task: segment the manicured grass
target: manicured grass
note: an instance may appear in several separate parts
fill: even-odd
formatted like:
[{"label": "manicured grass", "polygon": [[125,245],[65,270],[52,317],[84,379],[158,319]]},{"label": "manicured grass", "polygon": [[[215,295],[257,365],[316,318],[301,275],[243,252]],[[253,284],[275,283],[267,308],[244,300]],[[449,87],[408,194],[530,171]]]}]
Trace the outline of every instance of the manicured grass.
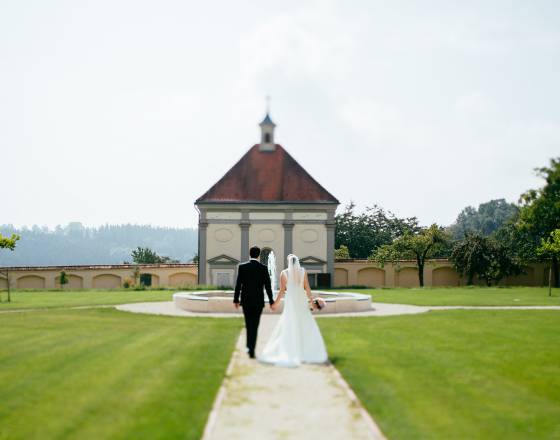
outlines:
[{"label": "manicured grass", "polygon": [[560,352],[558,335],[560,311],[459,311],[429,312],[425,315],[376,318],[318,319],[332,360],[385,433],[391,439],[517,439],[560,438]]},{"label": "manicured grass", "polygon": [[23,312],[0,316],[0,439],[25,439],[74,438],[84,439],[129,438],[161,439],[176,438],[196,439],[200,437],[217,391],[223,379],[240,327],[238,320],[197,318],[187,319],[128,314],[110,309],[95,310]]},{"label": "manicured grass", "polygon": [[[461,305],[476,306],[486,306],[501,305],[512,306],[535,305],[560,305],[560,289],[552,289],[552,297],[548,297],[548,288],[534,287],[455,287],[453,288],[420,288],[370,289],[347,289],[346,291],[371,294],[373,302],[421,305],[446,305],[457,306]],[[339,291],[345,291],[345,289],[333,289]]]},{"label": "manicured grass", "polygon": [[72,307],[94,305],[110,305],[139,302],[162,301],[171,301],[174,291],[168,290],[97,290],[55,291],[16,291],[11,293],[11,302],[7,303],[7,292],[0,293],[3,302],[0,303],[0,311],[12,309],[49,308]]}]

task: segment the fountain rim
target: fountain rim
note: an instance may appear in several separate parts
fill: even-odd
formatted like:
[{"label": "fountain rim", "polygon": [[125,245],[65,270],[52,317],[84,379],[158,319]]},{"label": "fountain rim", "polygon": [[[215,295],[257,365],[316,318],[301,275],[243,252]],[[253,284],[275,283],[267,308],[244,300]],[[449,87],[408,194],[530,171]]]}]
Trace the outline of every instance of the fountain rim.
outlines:
[{"label": "fountain rim", "polygon": [[[202,290],[200,291],[180,291],[173,294],[173,299],[178,298],[191,300],[204,301],[219,300],[230,299],[234,292],[233,290]],[[371,300],[371,296],[369,295],[352,292],[338,292],[334,291],[312,290],[312,293],[318,294],[327,302],[333,302],[339,300],[345,300],[364,301]],[[204,296],[210,293],[223,293],[225,296]]]}]

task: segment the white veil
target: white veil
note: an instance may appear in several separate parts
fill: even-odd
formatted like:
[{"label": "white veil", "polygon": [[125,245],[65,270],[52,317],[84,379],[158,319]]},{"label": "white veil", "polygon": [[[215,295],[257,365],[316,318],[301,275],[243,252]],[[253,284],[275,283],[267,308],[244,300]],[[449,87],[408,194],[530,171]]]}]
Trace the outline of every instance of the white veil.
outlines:
[{"label": "white veil", "polygon": [[291,282],[297,284],[295,285],[300,285],[302,278],[302,272],[298,257],[292,253],[287,256],[288,264],[287,274],[288,280],[288,285]]}]

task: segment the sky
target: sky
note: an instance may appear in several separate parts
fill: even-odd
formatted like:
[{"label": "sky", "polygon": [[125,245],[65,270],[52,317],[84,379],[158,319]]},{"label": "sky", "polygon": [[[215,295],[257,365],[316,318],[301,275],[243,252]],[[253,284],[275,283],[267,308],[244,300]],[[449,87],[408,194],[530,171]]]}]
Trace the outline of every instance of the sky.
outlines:
[{"label": "sky", "polygon": [[259,138],[258,124],[265,114],[265,96],[271,95],[271,116],[277,125],[276,140],[344,205],[353,200],[360,209],[377,204],[401,217],[417,216],[422,224],[451,224],[462,208],[502,197],[514,203],[523,191],[543,185],[533,170],[560,154],[560,1],[504,1],[494,0],[452,1],[243,1],[128,0],[0,1],[0,224],[53,226],[78,221],[90,226],[121,223],[192,227],[198,223],[193,201],[215,183]]}]

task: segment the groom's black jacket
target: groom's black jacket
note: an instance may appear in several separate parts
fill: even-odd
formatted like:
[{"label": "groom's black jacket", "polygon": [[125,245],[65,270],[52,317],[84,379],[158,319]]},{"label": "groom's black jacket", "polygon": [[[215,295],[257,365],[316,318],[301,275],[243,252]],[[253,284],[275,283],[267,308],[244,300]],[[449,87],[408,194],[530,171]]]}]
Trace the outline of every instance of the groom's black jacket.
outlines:
[{"label": "groom's black jacket", "polygon": [[234,303],[239,303],[245,307],[264,307],[264,290],[265,288],[270,304],[274,303],[272,295],[271,282],[267,267],[256,260],[250,260],[239,265],[234,297]]}]

